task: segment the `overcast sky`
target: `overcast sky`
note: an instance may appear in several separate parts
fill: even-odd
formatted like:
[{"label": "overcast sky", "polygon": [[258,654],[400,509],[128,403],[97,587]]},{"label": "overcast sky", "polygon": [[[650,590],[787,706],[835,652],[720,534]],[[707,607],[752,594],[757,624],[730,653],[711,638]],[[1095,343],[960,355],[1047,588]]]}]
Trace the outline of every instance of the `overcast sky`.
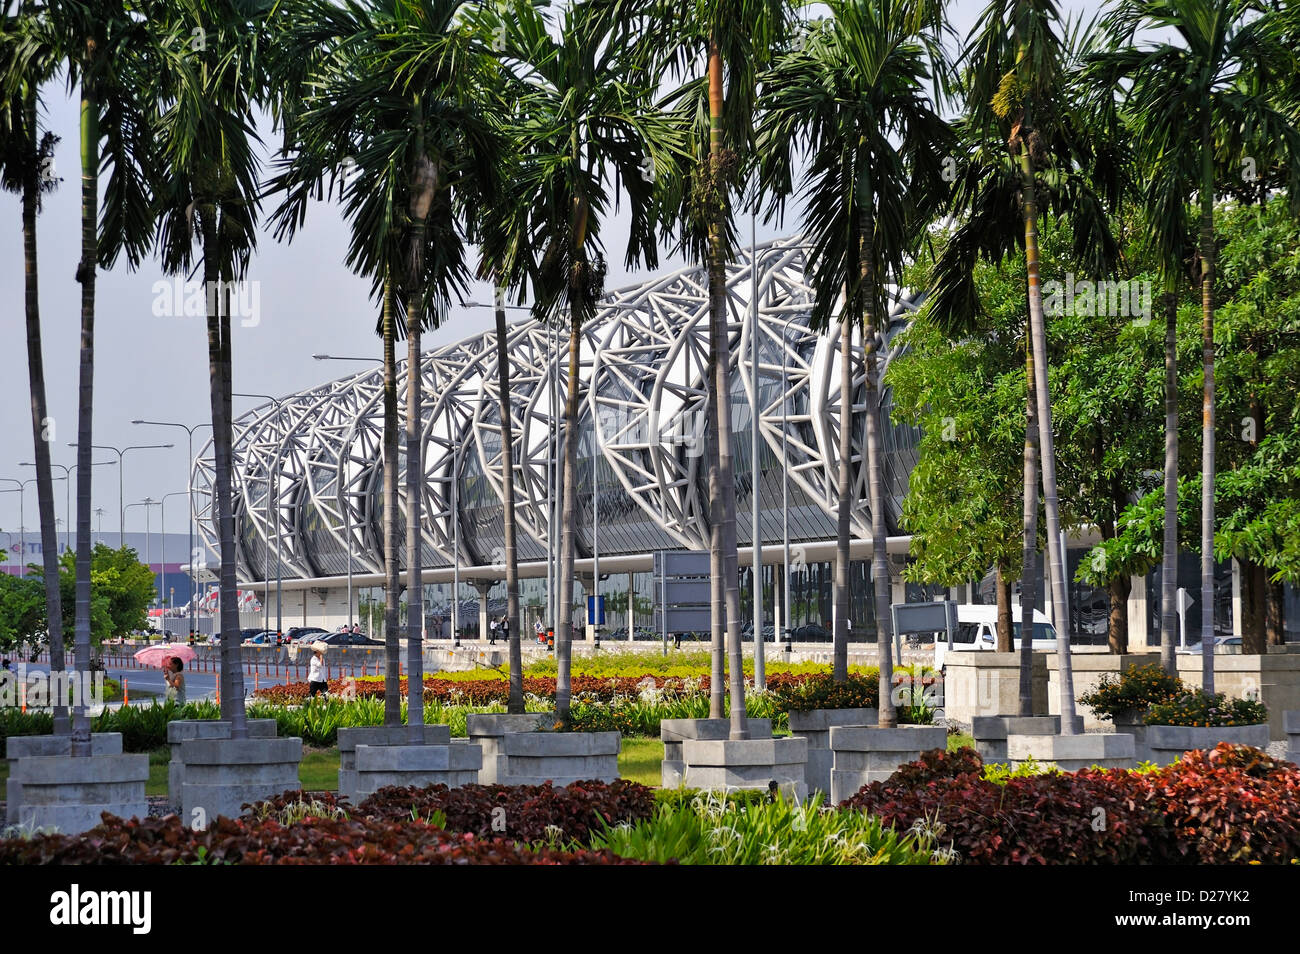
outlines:
[{"label": "overcast sky", "polygon": [[[201,317],[156,317],[154,283],[165,279],[155,259],[132,273],[123,262],[97,277],[93,443],[107,445],[175,443],[173,450],[135,450],[126,455],[124,500],[130,503],[187,489],[186,434],[181,429],[131,425],[138,418],[198,424],[211,421],[205,319]],[[282,396],[361,369],[359,364],[314,361],[312,353],[379,357],[381,352],[368,283],[343,266],[348,229],[333,205],[316,204],[293,245],[280,244],[263,232],[248,275],[260,288],[259,322],[250,328],[233,321],[233,390]],[[46,127],[63,137],[55,152],[55,172],[64,182],[46,201],[38,221],[41,312],[48,405],[54,426],[53,457],[56,464],[74,464],[76,442],[80,288],[74,279],[80,241],[76,102],[56,86],[46,89]],[[20,463],[33,460],[24,311],[20,206],[17,196],[1,193],[0,208],[0,378],[4,383],[4,414],[0,424],[0,477],[27,480],[36,472]],[[491,309],[452,309],[447,325],[424,336],[427,349],[491,328]],[[648,278],[624,270],[625,216],[606,226],[609,289]],[[118,527],[118,469],[95,467],[94,505],[105,509],[102,525],[106,534]],[[17,493],[0,493],[0,531],[16,534],[20,525]],[[952,6],[954,25],[964,37],[982,8],[982,2],[958,0]],[[797,215],[788,215],[784,227],[758,224],[758,242],[797,231]],[[174,498],[166,512],[168,531],[186,530],[185,508]],[[25,521],[29,540],[38,522],[34,484],[25,493]],[[144,530],[144,507],[127,512],[127,531]],[[64,486],[55,467],[56,514],[64,520]],[[1064,10],[1094,12],[1097,1],[1062,3]],[[236,415],[260,402],[236,397]],[[211,432],[205,427],[196,432],[196,454]],[[490,289],[477,287],[473,299],[491,301]],[[659,271],[682,267],[686,262],[668,258]],[[268,125],[262,130],[268,146],[278,144]],[[112,451],[97,451],[95,460],[117,460]],[[748,239],[747,213],[740,234]]]}]

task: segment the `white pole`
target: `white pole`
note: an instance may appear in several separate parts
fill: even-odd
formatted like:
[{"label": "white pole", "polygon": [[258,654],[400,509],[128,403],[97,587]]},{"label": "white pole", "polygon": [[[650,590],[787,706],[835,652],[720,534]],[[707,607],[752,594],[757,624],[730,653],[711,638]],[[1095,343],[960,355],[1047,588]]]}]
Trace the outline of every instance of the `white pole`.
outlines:
[{"label": "white pole", "polygon": [[459,638],[459,523],[457,510],[459,459],[460,445],[456,444],[453,455],[453,466],[451,496],[452,505],[450,514],[453,525],[453,550],[454,560],[453,564],[452,635],[453,642]]},{"label": "white pole", "polygon": [[788,478],[789,468],[787,434],[788,428],[788,352],[789,348],[788,333],[790,324],[795,316],[791,316],[785,323],[783,330],[782,351],[782,494],[783,505],[782,509],[784,581],[784,626],[788,640],[792,632],[792,609],[790,584],[791,572],[791,555],[788,518],[789,504],[789,483]]},{"label": "white pole", "polygon": [[762,584],[762,537],[759,500],[759,443],[760,439],[759,418],[760,408],[759,389],[759,340],[758,279],[755,214],[751,213],[751,392],[751,518],[753,553],[752,570],[753,623],[755,644],[754,651],[755,689],[765,690],[765,652],[763,628]]}]

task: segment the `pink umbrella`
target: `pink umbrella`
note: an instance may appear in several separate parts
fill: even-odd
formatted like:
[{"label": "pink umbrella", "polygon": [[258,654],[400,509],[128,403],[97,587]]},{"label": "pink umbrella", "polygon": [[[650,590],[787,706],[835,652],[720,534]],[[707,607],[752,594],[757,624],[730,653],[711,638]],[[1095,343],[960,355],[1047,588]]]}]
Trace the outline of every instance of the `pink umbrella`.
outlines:
[{"label": "pink umbrella", "polygon": [[180,658],[184,662],[189,662],[195,659],[196,655],[195,651],[187,645],[181,644],[162,644],[155,646],[150,646],[135,653],[133,658],[144,666],[156,666],[161,668],[165,659],[172,657]]}]

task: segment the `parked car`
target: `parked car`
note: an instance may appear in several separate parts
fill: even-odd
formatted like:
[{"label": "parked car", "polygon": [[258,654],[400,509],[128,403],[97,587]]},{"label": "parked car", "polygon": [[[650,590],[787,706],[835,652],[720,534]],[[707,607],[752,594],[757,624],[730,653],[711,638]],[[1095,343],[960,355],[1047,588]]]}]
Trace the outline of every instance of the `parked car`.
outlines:
[{"label": "parked car", "polygon": [[384,642],[372,639],[360,633],[353,633],[337,632],[323,635],[318,635],[311,639],[312,643],[319,642],[329,646],[385,646]]},{"label": "parked car", "polygon": [[243,644],[260,645],[277,645],[277,635],[275,631],[265,630],[257,633],[242,640]]},{"label": "parked car", "polygon": [[[946,633],[935,634],[935,669],[943,670],[947,652],[970,651],[994,651],[997,644],[997,606],[990,604],[962,604],[957,607],[957,628],[950,647]],[[1044,613],[1034,609],[1031,648],[1036,651],[1055,651],[1057,634],[1053,626]],[[1019,650],[1021,643],[1020,608],[1012,605],[1013,648]]]},{"label": "parked car", "polygon": [[820,625],[813,623],[802,626],[795,629],[792,634],[793,642],[833,641],[833,635],[831,631]]},{"label": "parked car", "polygon": [[328,635],[328,631],[320,627],[290,627],[285,634],[285,639],[292,643],[299,643],[315,641],[318,636]]}]

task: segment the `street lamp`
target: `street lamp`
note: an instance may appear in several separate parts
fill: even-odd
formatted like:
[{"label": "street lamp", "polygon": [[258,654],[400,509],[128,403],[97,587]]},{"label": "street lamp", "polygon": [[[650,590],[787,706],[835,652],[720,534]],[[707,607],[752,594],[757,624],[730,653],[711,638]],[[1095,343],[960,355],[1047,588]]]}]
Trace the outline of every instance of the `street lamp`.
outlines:
[{"label": "street lamp", "polygon": [[189,536],[188,544],[191,586],[189,631],[194,632],[197,627],[195,597],[198,591],[198,583],[194,570],[195,557],[194,536],[193,478],[194,460],[192,440],[194,431],[201,427],[211,427],[211,422],[204,422],[191,426],[178,422],[168,422],[137,419],[130,422],[134,425],[144,425],[178,427],[184,429],[187,434],[187,486],[189,514],[187,521]]},{"label": "street lamp", "polygon": [[[139,449],[172,449],[175,445],[171,443],[166,444],[132,445],[122,448],[111,445],[90,445],[94,449],[104,449],[113,451],[118,455],[119,473],[119,549],[124,547],[125,519],[124,490],[124,468],[123,459],[126,452]],[[78,448],[78,443],[67,443],[69,447]]]},{"label": "street lamp", "polygon": [[[25,486],[37,482],[38,478],[33,478],[23,481],[13,478],[0,478],[18,485],[18,490],[4,490],[0,493],[18,492],[20,496],[20,520],[19,567],[21,576],[22,558],[25,549]],[[67,479],[67,476],[51,478],[54,480]]]},{"label": "street lamp", "polygon": [[[146,558],[145,563],[153,574],[153,569],[151,554],[151,537],[150,514],[149,508],[154,505],[162,506],[161,502],[154,500],[149,497],[145,497],[142,501],[125,506],[123,512],[124,514],[126,509],[141,506],[145,507],[146,515]],[[154,583],[156,586],[157,582],[155,579]],[[160,631],[162,631],[161,626],[160,622]]]},{"label": "street lamp", "polygon": [[[282,605],[281,601],[282,573],[280,523],[280,512],[278,502],[278,486],[279,466],[283,443],[278,416],[282,405],[282,401],[269,395],[249,392],[232,392],[232,396],[263,399],[273,404],[277,416],[276,429],[278,443],[275,460],[272,465],[271,472],[267,474],[267,518],[270,523],[273,519],[276,557],[277,617],[277,633],[282,630]],[[270,554],[268,550],[265,561],[266,587],[267,600],[264,606],[264,626],[269,631]]]},{"label": "street lamp", "polygon": [[[165,502],[168,497],[184,496],[188,498],[191,494],[190,490],[164,494],[160,499],[160,547],[161,557],[160,562],[161,566],[160,603],[166,594],[165,545]],[[193,599],[191,599],[191,618],[193,618]],[[195,629],[191,625],[190,633]],[[164,604],[164,620],[166,608]],[[193,556],[191,546],[191,561]]]},{"label": "street lamp", "polygon": [[[65,550],[72,549],[70,537],[74,521],[70,501],[70,497],[73,480],[72,476],[79,465],[66,466],[51,462],[50,466],[59,468],[65,471],[64,477],[58,479],[65,479]],[[92,462],[92,466],[111,466],[114,461],[104,461],[102,462]],[[20,462],[20,466],[29,467],[36,467],[35,462]]]}]

